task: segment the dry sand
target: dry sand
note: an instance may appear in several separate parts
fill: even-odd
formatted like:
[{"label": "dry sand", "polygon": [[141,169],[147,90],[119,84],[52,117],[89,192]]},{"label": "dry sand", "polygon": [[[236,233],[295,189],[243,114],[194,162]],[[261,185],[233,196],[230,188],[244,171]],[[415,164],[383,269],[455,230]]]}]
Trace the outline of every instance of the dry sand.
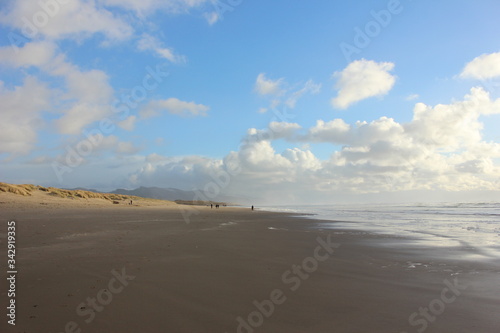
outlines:
[{"label": "dry sand", "polygon": [[[7,316],[2,313],[1,332],[53,333],[60,332],[144,332],[312,332],[429,332],[452,333],[465,332],[488,333],[498,332],[500,303],[498,263],[466,261],[467,249],[428,249],[412,245],[411,240],[346,230],[317,230],[309,220],[288,215],[240,208],[189,207],[146,200],[136,206],[114,205],[99,199],[73,199],[49,198],[37,192],[37,197],[23,197],[0,192],[2,283],[0,306],[6,314],[7,298],[5,277],[7,221],[16,220],[17,271],[16,290],[16,326],[7,325]],[[183,216],[190,215],[189,224]]]}]

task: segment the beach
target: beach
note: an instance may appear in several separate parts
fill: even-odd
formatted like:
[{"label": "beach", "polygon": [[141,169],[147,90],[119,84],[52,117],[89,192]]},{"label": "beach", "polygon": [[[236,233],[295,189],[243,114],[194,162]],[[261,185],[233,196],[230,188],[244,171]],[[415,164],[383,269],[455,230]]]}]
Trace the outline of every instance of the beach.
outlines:
[{"label": "beach", "polygon": [[[465,247],[448,248],[408,247],[408,238],[339,228],[325,229],[311,228],[311,220],[290,214],[252,210],[248,207],[222,207],[218,209],[202,206],[190,207],[166,202],[118,204],[98,200],[20,197],[10,193],[0,193],[2,261],[7,262],[7,222],[15,221],[16,241],[16,309],[15,326],[7,323],[8,317],[3,315],[1,332],[107,332],[415,332],[498,332],[500,301],[500,269],[497,261],[482,261],[471,259],[470,250]],[[2,287],[0,304],[4,312],[8,306],[7,291]],[[2,269],[4,286],[6,270]]]}]

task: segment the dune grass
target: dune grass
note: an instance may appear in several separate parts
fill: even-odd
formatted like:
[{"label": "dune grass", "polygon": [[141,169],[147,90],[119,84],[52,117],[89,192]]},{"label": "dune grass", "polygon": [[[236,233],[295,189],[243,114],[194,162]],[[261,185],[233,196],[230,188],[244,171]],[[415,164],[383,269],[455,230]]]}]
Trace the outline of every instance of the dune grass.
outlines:
[{"label": "dune grass", "polygon": [[109,193],[102,193],[80,190],[68,190],[51,187],[45,187],[37,185],[27,184],[9,184],[0,182],[0,192],[5,192],[25,196],[31,196],[36,191],[42,191],[47,193],[50,195],[62,198],[77,199],[102,199],[110,201],[137,200],[144,199],[139,197]]}]

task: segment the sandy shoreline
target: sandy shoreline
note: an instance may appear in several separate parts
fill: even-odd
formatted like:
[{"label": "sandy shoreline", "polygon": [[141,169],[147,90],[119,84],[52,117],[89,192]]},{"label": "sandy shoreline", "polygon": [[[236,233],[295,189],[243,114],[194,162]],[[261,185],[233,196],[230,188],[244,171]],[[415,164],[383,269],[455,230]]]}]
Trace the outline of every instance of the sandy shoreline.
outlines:
[{"label": "sandy shoreline", "polygon": [[[309,228],[311,221],[284,214],[233,208],[212,209],[200,206],[187,224],[179,205],[116,207],[112,205],[89,206],[25,204],[20,206],[5,203],[10,194],[2,194],[1,227],[2,260],[6,262],[6,242],[7,222],[15,219],[17,256],[16,326],[8,325],[5,313],[0,327],[2,332],[329,332],[497,332],[500,301],[498,264],[466,260],[466,249],[433,249],[406,247],[404,239],[349,230],[319,230]],[[2,287],[0,305],[6,312],[7,294]],[[5,282],[5,269],[1,276]]]}]

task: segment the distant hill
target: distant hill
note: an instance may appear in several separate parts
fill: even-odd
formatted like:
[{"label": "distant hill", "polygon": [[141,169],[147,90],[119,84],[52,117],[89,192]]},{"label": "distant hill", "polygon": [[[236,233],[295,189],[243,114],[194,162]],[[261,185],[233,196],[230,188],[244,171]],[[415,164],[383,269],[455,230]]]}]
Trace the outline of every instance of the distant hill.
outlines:
[{"label": "distant hill", "polygon": [[213,199],[213,201],[224,202],[238,202],[239,200],[235,198],[226,196],[218,196],[212,199],[211,196],[206,196],[201,198],[197,195],[195,191],[189,191],[172,188],[146,187],[141,187],[132,190],[122,189],[118,189],[110,193],[125,195],[130,195],[147,198],[166,200],[173,201],[186,201],[201,200],[205,199],[208,200]]},{"label": "distant hill", "polygon": [[132,195],[141,197],[174,201],[175,200],[192,200],[195,196],[195,192],[191,191],[186,191],[173,188],[146,187],[145,187],[141,187],[132,190],[122,189],[117,189],[111,193],[126,195]]},{"label": "distant hill", "polygon": [[104,192],[93,189],[90,189],[81,187],[78,187],[74,188],[60,188],[62,189],[72,191],[76,191],[80,190],[81,191],[88,191],[98,193],[104,193]]}]

